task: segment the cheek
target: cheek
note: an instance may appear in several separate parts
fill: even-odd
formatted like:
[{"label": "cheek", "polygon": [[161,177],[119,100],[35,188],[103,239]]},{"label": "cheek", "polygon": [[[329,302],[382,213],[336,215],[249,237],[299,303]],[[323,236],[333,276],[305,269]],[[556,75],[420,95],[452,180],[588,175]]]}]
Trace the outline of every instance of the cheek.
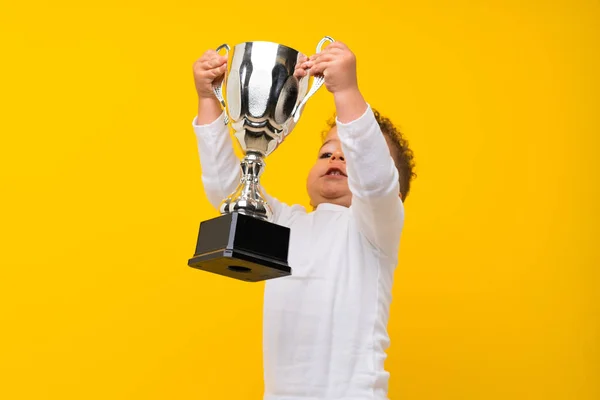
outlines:
[{"label": "cheek", "polygon": [[307,187],[309,187],[310,188],[315,182],[318,176],[318,168],[316,164],[315,166],[313,166],[308,175],[307,180]]},{"label": "cheek", "polygon": [[319,160],[311,169],[308,175],[307,180],[307,187],[310,188],[310,187],[315,185],[320,176],[324,173],[323,170],[324,166],[322,165],[323,163]]}]

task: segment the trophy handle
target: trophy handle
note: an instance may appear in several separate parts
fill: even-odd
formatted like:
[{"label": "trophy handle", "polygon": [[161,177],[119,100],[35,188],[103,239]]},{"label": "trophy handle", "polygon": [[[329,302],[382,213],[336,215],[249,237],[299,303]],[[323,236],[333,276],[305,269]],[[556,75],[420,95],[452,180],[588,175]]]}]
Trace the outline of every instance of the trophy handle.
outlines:
[{"label": "trophy handle", "polygon": [[[225,81],[225,75],[220,84],[213,86],[213,91],[216,97],[221,104],[225,113],[224,123],[227,125],[229,121],[226,105],[223,95],[223,88]],[[231,47],[227,44],[223,44],[217,47],[216,51],[218,54],[220,50],[225,49],[225,56],[228,56]]]},{"label": "trophy handle", "polygon": [[[319,75],[314,77],[313,83],[309,91],[302,100],[293,113],[293,117],[294,123],[298,122],[303,107],[309,99],[309,98],[313,96],[322,85],[324,82],[324,77],[321,75]],[[323,45],[327,42],[332,43],[336,41],[330,36],[324,36],[321,40],[316,47],[316,53],[321,52]]]}]

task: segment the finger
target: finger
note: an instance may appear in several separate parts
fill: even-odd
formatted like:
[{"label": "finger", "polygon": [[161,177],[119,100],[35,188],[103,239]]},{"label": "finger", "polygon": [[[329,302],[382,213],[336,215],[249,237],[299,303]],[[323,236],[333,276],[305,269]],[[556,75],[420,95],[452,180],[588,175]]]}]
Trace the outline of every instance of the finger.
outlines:
[{"label": "finger", "polygon": [[301,53],[300,53],[298,57],[298,59],[297,64],[301,64],[307,61],[308,59],[309,58],[305,55]]},{"label": "finger", "polygon": [[322,54],[313,61],[314,64],[318,64],[318,63],[331,61],[337,58],[339,58],[337,54],[327,53],[326,54]]},{"label": "finger", "polygon": [[331,43],[324,49],[329,49],[331,50],[335,49],[339,49],[343,50],[348,48],[343,42],[337,41],[332,43]]},{"label": "finger", "polygon": [[295,71],[298,70],[305,70],[309,67],[306,66],[306,63],[301,63],[303,64],[297,64],[295,67]]},{"label": "finger", "polygon": [[344,46],[336,44],[339,42],[333,42],[335,43],[328,44],[326,47],[322,48],[320,52],[315,54],[317,55],[333,51],[338,51],[343,49],[343,47]]},{"label": "finger", "polygon": [[211,68],[205,65],[200,68],[196,71],[196,73],[203,74],[208,78],[210,79],[214,79],[215,77],[223,75],[227,70],[227,63],[226,63],[218,67],[212,68]]},{"label": "finger", "polygon": [[208,61],[208,66],[211,68],[217,68],[222,66],[227,60],[228,59],[222,56],[218,56]]},{"label": "finger", "polygon": [[227,70],[227,63],[225,63],[219,67],[214,69],[214,71],[220,75],[223,75]]},{"label": "finger", "polygon": [[223,70],[222,72],[220,68],[218,69],[214,69],[207,72],[207,75],[214,81],[215,79],[220,77],[224,75]]},{"label": "finger", "polygon": [[310,63],[308,68],[312,70],[313,69],[317,68],[318,70],[322,69],[324,64],[329,64],[333,62],[335,62],[335,58],[330,58],[332,59],[326,58],[319,58],[319,59],[315,61]]},{"label": "finger", "polygon": [[209,60],[202,62],[199,67],[200,70],[209,71],[216,69],[218,70],[219,69],[226,68],[227,63],[220,64],[216,62],[214,61],[216,60]]},{"label": "finger", "polygon": [[324,63],[315,64],[309,71],[310,75],[316,75],[323,74],[324,71],[329,67],[330,63],[331,62],[322,62]]},{"label": "finger", "polygon": [[217,53],[213,50],[208,50],[201,56],[199,60],[204,61],[206,61],[215,58],[217,55]]},{"label": "finger", "polygon": [[309,61],[305,62],[301,64],[301,68],[306,69],[307,69],[311,68],[314,64],[314,62],[312,61]]},{"label": "finger", "polygon": [[306,69],[307,70],[308,68],[307,64],[308,62],[308,58],[302,54],[301,57],[304,58],[304,61],[298,63],[295,67],[294,75],[297,76],[303,76],[307,75]]},{"label": "finger", "polygon": [[345,51],[343,48],[337,47],[328,47],[321,52],[318,54],[337,54],[341,53]]},{"label": "finger", "polygon": [[202,61],[200,58],[193,63],[193,69],[194,71],[198,70],[202,68]]},{"label": "finger", "polygon": [[217,67],[212,69],[213,72],[219,75],[221,75],[227,71],[227,63],[225,63]]},{"label": "finger", "polygon": [[201,65],[202,65],[206,68],[211,68],[214,60],[214,58],[205,58],[201,59]]},{"label": "finger", "polygon": [[297,78],[301,78],[308,75],[308,74],[307,70],[303,69],[300,68],[295,70],[293,75]]},{"label": "finger", "polygon": [[333,56],[335,56],[343,53],[343,51],[339,49],[331,49],[333,50],[325,51],[325,50],[320,53],[316,54],[310,58],[310,61],[316,62],[320,61],[324,59],[329,59]]}]

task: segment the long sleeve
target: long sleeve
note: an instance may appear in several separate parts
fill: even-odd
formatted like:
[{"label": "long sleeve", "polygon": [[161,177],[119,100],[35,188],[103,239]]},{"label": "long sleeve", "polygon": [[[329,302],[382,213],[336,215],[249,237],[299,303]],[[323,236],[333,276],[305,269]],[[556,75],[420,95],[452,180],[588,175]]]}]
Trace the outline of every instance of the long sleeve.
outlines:
[{"label": "long sleeve", "polygon": [[[231,195],[237,187],[241,179],[240,161],[234,153],[232,141],[224,121],[224,112],[216,120],[206,125],[197,125],[195,117],[192,124],[197,140],[199,154],[202,171],[202,180],[207,198],[214,207],[218,210],[222,201]],[[264,192],[268,204],[273,208],[273,222],[286,226],[290,213],[290,207]]]},{"label": "long sleeve", "polygon": [[236,188],[240,180],[240,174],[239,161],[234,152],[232,143],[227,126],[224,122],[224,113],[210,124],[204,125],[197,125],[195,117],[192,123],[197,140],[199,154],[202,171],[202,180],[207,198],[214,207],[218,209],[222,201],[228,197]]},{"label": "long sleeve", "polygon": [[348,181],[349,187],[353,195],[351,210],[359,228],[372,245],[390,257],[396,258],[398,253],[400,237],[404,220],[404,210],[402,202],[399,196],[399,174],[392,158],[385,138],[369,106],[363,115],[356,120],[346,124],[337,121],[338,132],[347,165]]}]

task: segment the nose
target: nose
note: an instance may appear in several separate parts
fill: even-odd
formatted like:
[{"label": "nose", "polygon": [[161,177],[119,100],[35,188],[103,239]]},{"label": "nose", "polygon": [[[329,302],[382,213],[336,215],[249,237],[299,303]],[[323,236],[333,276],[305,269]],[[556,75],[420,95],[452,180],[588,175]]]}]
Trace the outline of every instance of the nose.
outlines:
[{"label": "nose", "polygon": [[340,151],[338,150],[333,153],[329,159],[330,162],[337,160],[343,162],[345,162],[344,154]]}]

